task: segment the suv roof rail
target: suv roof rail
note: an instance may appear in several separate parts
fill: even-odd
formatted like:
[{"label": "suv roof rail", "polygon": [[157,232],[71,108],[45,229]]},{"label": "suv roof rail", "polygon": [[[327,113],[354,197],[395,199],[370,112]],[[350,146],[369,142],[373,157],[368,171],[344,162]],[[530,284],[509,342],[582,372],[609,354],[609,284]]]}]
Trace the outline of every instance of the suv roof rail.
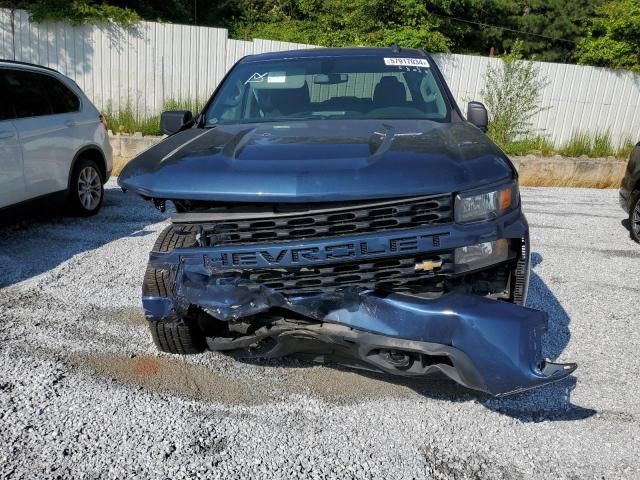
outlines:
[{"label": "suv roof rail", "polygon": [[61,72],[52,68],[32,63],[13,60],[0,58],[0,63],[6,63],[18,65],[34,67],[43,69],[51,71],[60,74]]}]

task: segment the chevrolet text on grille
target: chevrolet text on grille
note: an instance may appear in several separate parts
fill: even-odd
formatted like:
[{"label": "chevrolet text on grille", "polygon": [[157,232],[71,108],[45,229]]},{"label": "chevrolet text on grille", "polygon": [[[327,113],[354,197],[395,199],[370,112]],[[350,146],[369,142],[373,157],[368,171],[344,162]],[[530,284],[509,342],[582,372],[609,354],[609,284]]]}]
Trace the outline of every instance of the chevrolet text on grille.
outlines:
[{"label": "chevrolet text on grille", "polygon": [[416,252],[431,249],[439,244],[441,238],[449,236],[448,232],[443,233],[413,236],[403,236],[381,241],[373,239],[357,242],[339,243],[322,246],[294,248],[266,248],[249,251],[226,251],[203,255],[204,265],[219,268],[231,266],[240,267],[253,267],[261,265],[293,265],[298,264],[305,265],[321,263],[336,259],[374,257],[388,254]]}]

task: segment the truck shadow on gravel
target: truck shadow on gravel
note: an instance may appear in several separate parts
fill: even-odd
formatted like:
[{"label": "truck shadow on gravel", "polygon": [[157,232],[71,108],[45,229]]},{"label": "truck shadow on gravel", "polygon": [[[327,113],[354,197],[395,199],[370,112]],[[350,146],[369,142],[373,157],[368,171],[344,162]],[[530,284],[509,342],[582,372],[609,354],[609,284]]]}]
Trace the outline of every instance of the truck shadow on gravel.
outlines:
[{"label": "truck shadow on gravel", "polygon": [[[491,398],[484,400],[480,400],[487,408],[526,422],[582,420],[597,414],[595,410],[573,405],[570,400],[571,394],[576,385],[576,379],[574,375],[565,380],[533,390],[501,399]],[[534,269],[544,261],[542,255],[536,252],[531,253],[531,265],[532,269],[527,303],[528,307],[545,311],[549,316],[548,330],[543,338],[543,356],[553,360],[558,358],[568,345],[571,335],[569,326],[571,319],[557,298]]]},{"label": "truck shadow on gravel", "polygon": [[148,203],[133,195],[123,193],[113,184],[105,187],[105,197],[101,211],[93,217],[83,218],[66,216],[63,204],[59,202],[36,204],[2,213],[0,219],[0,288],[23,281],[53,269],[76,255],[95,249],[121,238],[156,234],[151,230],[145,230],[148,225],[163,221],[166,217]]},{"label": "truck shadow on gravel", "polygon": [[621,219],[621,224],[623,227],[628,233],[630,239],[635,243],[631,229],[631,223],[629,218],[628,217],[622,220]]}]

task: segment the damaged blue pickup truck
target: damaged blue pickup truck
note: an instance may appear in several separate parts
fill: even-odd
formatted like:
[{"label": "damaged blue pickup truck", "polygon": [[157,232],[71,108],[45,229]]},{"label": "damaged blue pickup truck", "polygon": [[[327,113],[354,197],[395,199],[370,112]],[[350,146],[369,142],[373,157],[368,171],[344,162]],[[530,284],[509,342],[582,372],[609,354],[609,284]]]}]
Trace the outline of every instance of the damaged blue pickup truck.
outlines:
[{"label": "damaged blue pickup truck", "polygon": [[439,371],[467,387],[498,396],[515,393],[562,379],[575,370],[575,364],[558,364],[542,358],[542,337],[548,322],[546,313],[525,307],[530,270],[528,224],[521,210],[517,173],[507,156],[486,137],[487,113],[482,103],[470,102],[466,121],[432,58],[423,51],[393,48],[312,49],[247,56],[232,68],[198,116],[185,111],[163,113],[160,126],[169,137],[132,160],[121,173],[118,185],[154,202],[162,211],[169,200],[177,208],[171,224],[161,233],[151,253],[143,285],[143,305],[155,344],[163,351],[182,354],[211,350],[236,351],[250,357],[272,357],[296,354],[313,359],[402,376],[423,376]]}]

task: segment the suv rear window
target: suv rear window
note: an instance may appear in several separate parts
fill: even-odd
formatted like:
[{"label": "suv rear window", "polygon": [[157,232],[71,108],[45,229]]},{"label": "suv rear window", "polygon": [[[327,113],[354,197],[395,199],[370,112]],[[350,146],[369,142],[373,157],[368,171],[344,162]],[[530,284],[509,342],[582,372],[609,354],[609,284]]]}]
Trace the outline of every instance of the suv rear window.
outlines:
[{"label": "suv rear window", "polygon": [[9,93],[9,98],[12,99],[16,119],[79,111],[80,102],[77,96],[58,80],[48,75],[22,70],[6,70],[5,80]]},{"label": "suv rear window", "polygon": [[232,70],[205,113],[205,120],[208,125],[224,123],[325,119],[330,118],[355,119],[427,119],[437,121],[447,121],[450,117],[450,107],[443,89],[425,57],[385,58],[374,56],[356,56],[352,57],[320,57],[241,63]]},{"label": "suv rear window", "polygon": [[40,81],[41,75],[31,72],[16,70],[8,70],[5,77],[9,92],[10,97],[13,101],[15,113],[17,118],[22,118],[47,115],[52,114],[51,106]]},{"label": "suv rear window", "polygon": [[47,75],[42,75],[42,80],[45,90],[48,94],[53,111],[54,114],[76,112],[80,110],[80,103],[79,98],[57,79]]}]

